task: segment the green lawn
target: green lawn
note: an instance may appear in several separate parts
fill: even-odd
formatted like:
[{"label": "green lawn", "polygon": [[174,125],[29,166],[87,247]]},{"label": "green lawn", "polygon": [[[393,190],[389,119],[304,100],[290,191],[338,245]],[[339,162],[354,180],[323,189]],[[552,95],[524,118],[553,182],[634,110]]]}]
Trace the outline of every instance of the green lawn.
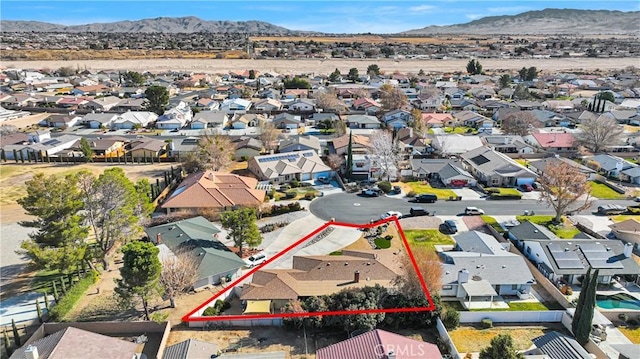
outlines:
[{"label": "green lawn", "polygon": [[497,231],[500,233],[502,233],[505,231],[504,230],[500,224],[496,221],[494,217],[486,215],[482,215],[480,216],[486,224],[492,227]]},{"label": "green lawn", "polygon": [[381,249],[385,249],[390,248],[391,244],[391,241],[386,239],[382,237],[378,237],[376,238],[375,238],[374,242],[377,248]]},{"label": "green lawn", "polygon": [[532,223],[543,225],[547,225],[552,222],[555,217],[556,216],[550,215],[538,215],[528,216],[518,215],[517,217],[516,215],[516,220],[520,222],[528,221]]},{"label": "green lawn", "polygon": [[542,225],[546,227],[557,236],[562,239],[571,239],[581,232],[569,222],[563,219],[563,225],[555,225],[551,223],[555,217],[551,215],[542,215],[526,216],[520,215],[515,217],[519,222],[528,221],[537,224]]},{"label": "green lawn", "polygon": [[473,309],[469,311],[544,311],[553,310],[553,308],[556,308],[560,305],[556,302],[547,304],[538,302],[510,302],[508,309],[504,308],[482,309]]},{"label": "green lawn", "polygon": [[460,134],[464,134],[471,133],[475,134],[478,132],[475,128],[460,126],[462,127],[454,127],[456,128],[448,127],[444,127],[444,132],[447,133]]},{"label": "green lawn", "polygon": [[640,220],[637,215],[616,215],[614,216],[610,216],[609,218],[616,223],[628,220],[629,219],[633,219]]},{"label": "green lawn", "polygon": [[442,233],[436,229],[428,229],[426,230],[408,230],[404,231],[405,235],[410,246],[424,246],[429,248],[430,250],[435,251],[435,245],[452,245],[456,242],[449,236]]},{"label": "green lawn", "polygon": [[615,191],[610,188],[604,184],[591,181],[589,183],[591,187],[590,194],[594,197],[601,199],[625,199],[626,196]]},{"label": "green lawn", "polygon": [[448,189],[444,189],[434,188],[429,185],[427,181],[416,181],[414,182],[408,182],[406,183],[411,189],[413,191],[418,195],[427,193],[431,194],[435,194],[440,200],[445,200],[450,198],[448,197],[455,197],[457,196],[452,190]]},{"label": "green lawn", "polygon": [[575,237],[576,235],[580,233],[580,230],[572,226],[559,226],[551,225],[550,224],[549,229],[560,238],[565,239],[571,239]]},{"label": "green lawn", "polygon": [[528,160],[524,159],[514,159],[515,161],[521,165],[527,167],[525,166],[529,163]]},{"label": "green lawn", "polygon": [[636,326],[637,327],[631,327],[623,326],[617,328],[634,344],[640,344],[640,327]]}]

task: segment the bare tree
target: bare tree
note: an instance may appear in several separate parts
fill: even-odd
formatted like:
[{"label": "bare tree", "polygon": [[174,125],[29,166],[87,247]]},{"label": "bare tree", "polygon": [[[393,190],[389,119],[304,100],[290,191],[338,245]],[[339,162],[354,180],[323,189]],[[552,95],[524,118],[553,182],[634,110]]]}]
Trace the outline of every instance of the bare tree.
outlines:
[{"label": "bare tree", "polygon": [[415,108],[411,111],[411,115],[413,119],[411,124],[415,134],[422,137],[424,132],[425,132],[425,121],[423,120],[422,113],[419,109]]},{"label": "bare tree", "polygon": [[176,308],[175,300],[183,294],[188,292],[195,282],[197,274],[197,266],[198,260],[193,252],[182,250],[173,255],[167,255],[161,258],[162,268],[160,276],[160,283],[164,289],[166,295],[169,299],[172,308]]},{"label": "bare tree", "polygon": [[337,96],[336,92],[332,87],[323,91],[319,91],[313,94],[316,101],[317,107],[321,108],[326,111],[332,111],[339,112],[346,111],[348,108],[346,104],[341,100]]},{"label": "bare tree", "polygon": [[602,115],[596,118],[592,117],[584,119],[580,127],[581,131],[582,132],[576,135],[578,143],[582,145],[594,153],[600,152],[608,145],[612,145],[619,144],[624,130],[622,126],[620,126],[616,120],[604,115]]},{"label": "bare tree", "polygon": [[0,135],[7,135],[12,134],[18,132],[18,128],[14,125],[5,125],[7,124],[0,126]]},{"label": "bare tree", "polygon": [[506,134],[523,136],[528,135],[531,129],[539,127],[540,125],[539,121],[537,121],[536,117],[532,112],[526,111],[518,111],[508,114],[503,120],[501,126],[502,132]]},{"label": "bare tree", "polygon": [[366,98],[371,97],[371,93],[369,90],[362,88],[358,88],[351,90],[352,97],[359,98]]},{"label": "bare tree", "polygon": [[215,134],[209,131],[204,131],[206,132],[202,135],[198,144],[198,156],[206,168],[215,171],[220,171],[229,167],[233,161],[233,157],[235,153],[235,146],[228,137]]},{"label": "bare tree", "polygon": [[347,130],[346,123],[340,119],[336,120],[338,121],[334,121],[333,125],[334,133],[337,137],[340,137],[346,134],[346,128]]},{"label": "bare tree", "polygon": [[590,187],[588,183],[587,178],[577,167],[557,159],[553,164],[547,164],[542,175],[538,180],[542,188],[540,191],[540,202],[544,202],[553,208],[556,214],[554,221],[560,224],[561,216],[569,212],[580,211],[589,208],[592,202],[590,198]]},{"label": "bare tree", "polygon": [[338,169],[345,163],[344,156],[337,154],[334,153],[329,155],[327,160],[329,165],[331,169],[335,171]]},{"label": "bare tree", "polygon": [[403,158],[396,144],[393,140],[392,135],[389,131],[377,131],[371,138],[371,154],[374,155],[377,162],[381,170],[381,177],[386,177],[389,182],[392,170],[397,168],[396,164]]},{"label": "bare tree", "polygon": [[266,152],[269,152],[277,147],[277,143],[276,142],[279,132],[275,127],[273,123],[262,120],[259,122],[259,126],[260,133],[259,138],[262,142]]},{"label": "bare tree", "polygon": [[[441,280],[442,274],[442,265],[438,258],[437,254],[422,247],[417,246],[412,249],[412,253],[416,261],[419,270],[428,290],[432,293],[439,292],[442,286]],[[401,256],[400,263],[405,272],[393,279],[393,284],[397,287],[398,291],[412,297],[424,295],[424,291],[420,282],[417,271],[408,255]]]},{"label": "bare tree", "polygon": [[384,109],[388,111],[399,109],[403,107],[408,104],[408,99],[405,93],[391,85],[386,84],[381,86],[379,90],[380,94],[380,101],[382,104]]}]

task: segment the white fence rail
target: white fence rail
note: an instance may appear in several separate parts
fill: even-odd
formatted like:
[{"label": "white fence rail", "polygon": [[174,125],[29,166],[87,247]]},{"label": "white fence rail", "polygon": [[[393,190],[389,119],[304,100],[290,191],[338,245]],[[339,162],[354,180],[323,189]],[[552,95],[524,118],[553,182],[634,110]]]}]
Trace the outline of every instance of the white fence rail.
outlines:
[{"label": "white fence rail", "polygon": [[466,312],[464,311],[459,313],[460,315],[460,323],[478,323],[482,321],[482,319],[490,319],[496,323],[518,323],[541,322],[551,323],[552,322],[561,322],[564,311],[506,311],[502,312],[486,311],[487,312],[480,311]]}]

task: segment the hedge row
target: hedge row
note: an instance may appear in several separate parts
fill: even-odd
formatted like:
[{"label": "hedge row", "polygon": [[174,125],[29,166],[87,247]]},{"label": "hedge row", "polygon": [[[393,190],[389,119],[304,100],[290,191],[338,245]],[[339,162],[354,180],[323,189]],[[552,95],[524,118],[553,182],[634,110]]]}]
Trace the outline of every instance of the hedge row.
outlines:
[{"label": "hedge row", "polygon": [[80,299],[92,284],[96,283],[99,277],[98,271],[88,271],[77,283],[67,290],[66,294],[62,297],[50,311],[50,318],[54,321],[61,321],[75,306]]}]

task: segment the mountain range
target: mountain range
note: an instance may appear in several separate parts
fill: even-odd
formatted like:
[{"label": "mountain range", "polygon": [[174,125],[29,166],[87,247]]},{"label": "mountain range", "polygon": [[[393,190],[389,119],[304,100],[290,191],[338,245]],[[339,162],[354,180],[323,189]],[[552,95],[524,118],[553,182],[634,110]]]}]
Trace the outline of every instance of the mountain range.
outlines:
[{"label": "mountain range", "polygon": [[[466,23],[447,26],[430,26],[401,33],[403,35],[455,34],[611,34],[637,34],[640,29],[640,11],[626,12],[602,10],[545,9],[537,11],[530,11],[515,15],[494,16],[486,17]],[[110,23],[96,23],[70,26],[34,21],[22,21],[0,20],[0,29],[4,32],[83,32],[134,33],[138,32],[183,33],[205,32],[218,33],[255,33],[288,35],[302,32],[259,21],[209,21],[191,16],[189,17],[162,17],[132,21],[122,21]]]}]

